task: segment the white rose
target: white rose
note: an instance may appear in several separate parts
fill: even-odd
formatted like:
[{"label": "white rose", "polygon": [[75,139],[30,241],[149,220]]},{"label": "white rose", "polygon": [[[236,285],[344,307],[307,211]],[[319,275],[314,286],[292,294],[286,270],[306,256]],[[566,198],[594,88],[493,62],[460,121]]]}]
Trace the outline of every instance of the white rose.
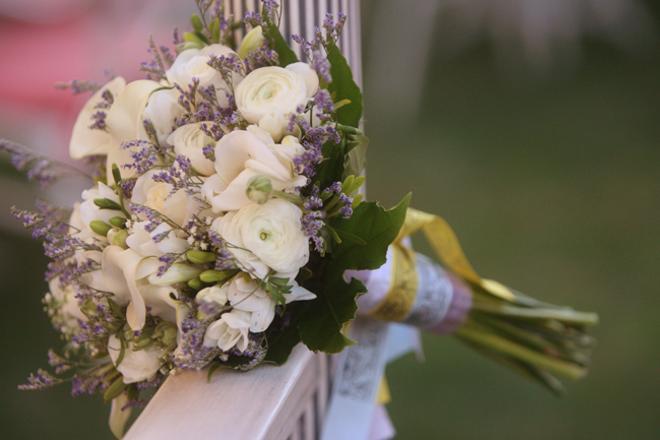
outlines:
[{"label": "white rose", "polygon": [[[178,103],[179,94],[178,90],[172,88],[168,89],[157,90],[150,95],[143,113],[143,119],[147,119],[151,121],[155,130],[158,140],[162,144],[166,143],[169,135],[173,132],[176,119],[184,114],[186,110]],[[147,137],[143,129],[143,137]]]},{"label": "white rose", "polygon": [[265,278],[270,268],[283,276],[294,278],[300,268],[307,263],[309,256],[309,246],[308,239],[303,232],[301,226],[302,211],[296,205],[281,199],[272,199],[263,204],[250,203],[237,211],[229,213],[215,220],[212,225],[212,229],[219,233],[230,245],[229,250],[245,269],[261,279]]},{"label": "white rose", "polygon": [[294,63],[285,68],[274,66],[263,67],[252,71],[239,83],[235,91],[236,104],[240,113],[248,122],[258,124],[272,134],[275,140],[279,140],[288,122],[288,115],[294,113],[299,106],[304,105],[317,92],[319,83],[318,76],[310,66],[304,63]]},{"label": "white rose", "polygon": [[165,353],[162,349],[153,344],[144,349],[136,350],[131,346],[125,348],[123,357],[119,363],[117,362],[121,353],[121,342],[116,336],[112,335],[108,341],[108,352],[113,363],[118,371],[122,374],[124,383],[129,384],[152,379],[158,371],[163,363],[162,358]]},{"label": "white rose", "polygon": [[83,201],[80,205],[79,212],[72,213],[72,220],[82,226],[81,231],[86,231],[82,237],[93,234],[98,238],[100,235],[93,232],[89,226],[91,222],[96,220],[101,221],[107,224],[112,217],[126,217],[123,211],[111,209],[100,209],[94,202],[95,199],[108,199],[119,204],[119,198],[113,190],[102,182],[98,182],[96,186],[82,192],[82,197]]},{"label": "white rose", "polygon": [[188,158],[191,162],[192,167],[200,174],[206,176],[210,176],[215,172],[214,163],[205,156],[203,152],[204,147],[211,144],[215,144],[214,139],[208,136],[200,127],[205,123],[195,123],[182,126],[176,129],[167,139],[167,143],[174,147],[176,154],[182,155]]},{"label": "white rose", "polygon": [[[227,85],[219,72],[208,64],[212,56],[226,56],[237,55],[231,48],[218,44],[212,44],[200,49],[193,48],[185,50],[179,54],[170,68],[166,71],[166,77],[171,84],[178,84],[183,90],[187,90],[188,86],[192,83],[193,78],[198,78],[200,87],[214,86],[218,100],[222,106],[227,105],[227,99],[224,92],[228,89]],[[241,78],[236,74],[236,81]]]},{"label": "white rose", "polygon": [[292,158],[278,153],[278,146],[268,137],[269,143],[264,142],[265,139],[251,131],[237,130],[226,135],[216,144],[215,155],[215,174],[208,178],[202,188],[203,194],[216,213],[239,209],[250,202],[246,192],[251,179],[257,176],[264,176],[270,179],[273,189],[281,191],[294,189],[305,185],[306,177],[296,174]]},{"label": "white rose", "polygon": [[[125,250],[118,246],[110,245],[103,250],[101,261],[101,269],[85,274],[82,279],[84,283],[94,289],[112,293],[115,301],[120,305],[128,305],[126,315],[129,326],[134,330],[139,330],[144,326],[148,306],[152,315],[160,317],[171,322],[176,322],[176,313],[177,303],[169,295],[175,291],[172,287],[153,285],[147,280],[157,269],[158,261],[154,259],[144,259],[132,249]],[[155,266],[152,261],[156,262]]]},{"label": "white rose", "polygon": [[208,347],[217,347],[224,351],[227,351],[236,346],[239,351],[245,351],[249,343],[248,335],[250,323],[250,313],[238,310],[234,310],[223,314],[218,320],[214,322],[208,327],[204,336],[203,346]]},{"label": "white rose", "polygon": [[152,179],[157,170],[151,170],[137,178],[132,195],[131,202],[137,204],[146,206],[157,211],[170,219],[180,226],[183,226],[200,208],[200,202],[186,193],[185,190],[179,190],[172,195],[172,185],[164,182],[158,182]]},{"label": "white rose", "polygon": [[[156,227],[153,231],[149,232],[146,228],[149,222],[137,222],[132,225],[130,232],[126,240],[127,246],[143,257],[158,257],[168,253],[180,254],[186,251],[190,246],[186,240],[177,236],[176,231],[172,230],[172,227],[166,223],[162,223]],[[158,241],[153,238],[165,233],[167,233],[166,237]]]}]

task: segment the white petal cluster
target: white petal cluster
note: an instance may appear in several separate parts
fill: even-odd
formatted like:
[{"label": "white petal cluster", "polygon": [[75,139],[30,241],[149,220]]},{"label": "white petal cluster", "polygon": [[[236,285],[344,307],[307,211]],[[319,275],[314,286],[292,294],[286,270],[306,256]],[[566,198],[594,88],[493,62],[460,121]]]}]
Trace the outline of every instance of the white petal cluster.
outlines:
[{"label": "white petal cluster", "polygon": [[[101,155],[106,157],[106,180],[85,191],[71,218],[72,235],[101,248],[75,254],[79,262],[87,258],[97,264],[80,279],[94,291],[107,293],[114,303],[126,309],[126,321],[133,332],[141,332],[151,317],[177,325],[181,339],[181,321],[192,306],[180,300],[186,282],[197,280],[204,269],[186,259],[187,251],[209,248],[186,227],[192,220],[204,219],[209,230],[221,237],[237,269],[227,281],[200,289],[195,296],[196,305],[213,304],[219,308],[205,329],[203,346],[227,350],[246,351],[251,335],[266,331],[275,318],[277,303],[264,287],[270,276],[289,281],[290,292],[285,295],[286,302],[314,299],[315,295],[298,285],[294,279],[309,260],[309,239],[302,230],[303,210],[295,201],[308,179],[297,170],[296,160],[305,150],[296,134],[286,131],[290,117],[308,104],[319,88],[319,77],[309,65],[299,62],[285,67],[260,67],[244,76],[236,72],[228,78],[209,65],[212,57],[239,57],[234,51],[217,43],[199,49],[187,49],[179,54],[161,82],[142,80],[127,83],[120,76],[110,81],[91,97],[79,115],[72,134],[70,152],[73,158]],[[132,162],[131,151],[121,145],[138,140],[154,142],[170,158],[181,155],[191,164],[196,194],[170,183],[160,175],[164,168],[157,166],[137,176],[135,168],[125,166]],[[151,379],[163,365],[165,352],[155,344],[140,348],[130,345],[122,347],[122,341],[115,335],[109,337],[107,349],[113,362],[127,384]],[[234,102],[241,129],[233,128],[212,136],[205,122],[197,122],[186,113],[180,90],[188,92],[194,82],[199,84],[198,94],[213,88],[220,108]],[[68,327],[85,318],[71,290],[64,290],[51,282],[51,295],[63,304],[60,309]],[[114,164],[120,168],[122,180],[135,179],[131,195],[122,197],[111,172]],[[156,212],[162,221],[156,225],[148,215],[131,213],[131,206],[141,206]],[[244,56],[262,43],[261,29],[252,35],[254,41],[240,50]],[[104,128],[91,128],[91,121],[101,110],[104,114]],[[108,200],[122,209],[99,206],[98,199]],[[174,259],[166,271],[162,269],[163,258]]]}]

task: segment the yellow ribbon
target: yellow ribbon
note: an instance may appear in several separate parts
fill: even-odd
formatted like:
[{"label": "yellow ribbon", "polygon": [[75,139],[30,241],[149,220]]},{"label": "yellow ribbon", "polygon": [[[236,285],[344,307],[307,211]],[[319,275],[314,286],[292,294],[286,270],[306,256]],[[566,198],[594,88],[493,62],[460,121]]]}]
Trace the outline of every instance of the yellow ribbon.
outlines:
[{"label": "yellow ribbon", "polygon": [[408,316],[416,298],[418,283],[418,277],[415,264],[415,254],[411,249],[403,244],[404,239],[419,231],[423,232],[439,260],[444,267],[474,286],[479,287],[488,293],[499,299],[511,302],[515,302],[515,294],[505,286],[493,280],[483,279],[475,270],[467,258],[454,231],[444,219],[438,216],[414,209],[409,208],[403,225],[392,247],[393,256],[390,288],[381,303],[376,306],[369,314],[375,318],[390,321],[402,321]]}]

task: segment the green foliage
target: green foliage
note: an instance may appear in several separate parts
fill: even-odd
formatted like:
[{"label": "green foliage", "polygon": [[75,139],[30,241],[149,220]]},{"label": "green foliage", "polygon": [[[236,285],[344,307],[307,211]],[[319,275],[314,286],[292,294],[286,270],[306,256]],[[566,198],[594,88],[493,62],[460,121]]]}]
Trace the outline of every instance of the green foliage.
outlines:
[{"label": "green foliage", "polygon": [[342,106],[336,110],[337,121],[342,124],[354,127],[358,127],[360,120],[362,116],[363,106],[361,90],[355,82],[348,62],[334,42],[330,41],[326,47],[328,60],[330,63],[330,72],[332,80],[328,88],[332,95],[335,102],[349,100],[348,104]]},{"label": "green foliage", "polygon": [[336,353],[352,342],[341,333],[344,324],[354,318],[357,307],[355,300],[358,294],[366,292],[364,285],[356,279],[351,279],[349,283],[344,282],[344,271],[351,269],[376,269],[385,262],[387,247],[396,237],[403,223],[410,198],[408,194],[394,208],[387,210],[377,203],[371,202],[360,203],[350,219],[341,219],[334,222],[333,228],[342,238],[341,243],[336,246],[323,269],[320,281],[312,290],[317,294],[317,299],[308,303],[301,315],[298,328],[302,340],[310,349]]},{"label": "green foliage", "polygon": [[270,20],[266,20],[265,24],[262,28],[264,37],[266,38],[270,46],[278,55],[279,62],[282,67],[299,61],[295,53],[290,47],[280,32],[277,25]]}]

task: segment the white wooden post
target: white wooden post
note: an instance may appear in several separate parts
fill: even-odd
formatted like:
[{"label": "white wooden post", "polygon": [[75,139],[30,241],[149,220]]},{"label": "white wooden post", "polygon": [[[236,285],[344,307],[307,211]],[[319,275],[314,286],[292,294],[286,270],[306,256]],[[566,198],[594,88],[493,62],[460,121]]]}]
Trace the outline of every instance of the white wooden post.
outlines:
[{"label": "white wooden post", "polygon": [[[155,395],[124,437],[128,440],[231,439],[315,440],[320,437],[322,422],[325,415],[330,387],[329,356],[322,354],[314,354],[299,344],[284,366],[262,366],[246,373],[228,370],[219,372],[208,382],[206,372],[185,372],[169,377]],[[281,31],[290,42],[291,35],[299,34],[310,40],[315,27],[321,26],[326,13],[344,12],[348,17],[340,47],[351,64],[358,84],[362,81],[361,46],[359,0],[281,0],[282,14]],[[259,0],[225,0],[226,13],[240,15],[259,6]]]}]

